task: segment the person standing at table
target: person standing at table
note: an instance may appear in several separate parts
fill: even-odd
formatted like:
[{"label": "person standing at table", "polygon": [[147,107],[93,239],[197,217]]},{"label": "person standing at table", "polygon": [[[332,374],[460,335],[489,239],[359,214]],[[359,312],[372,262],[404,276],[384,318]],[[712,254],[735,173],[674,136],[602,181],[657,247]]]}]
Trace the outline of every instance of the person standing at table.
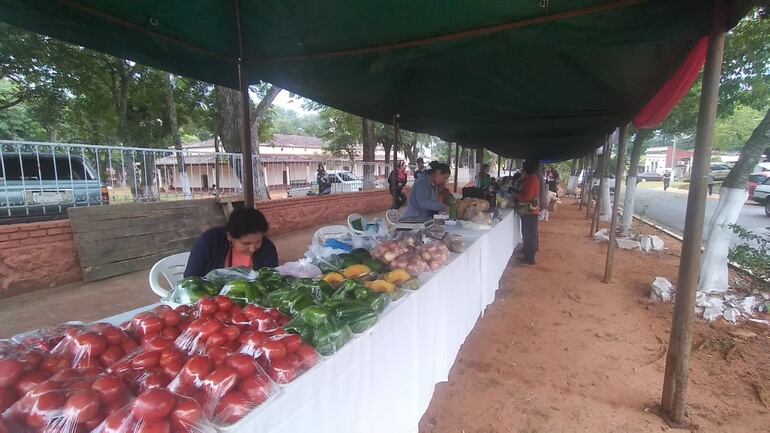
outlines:
[{"label": "person standing at table", "polygon": [[407,200],[405,193],[404,195],[403,189],[407,183],[407,175],[404,161],[399,161],[398,168],[391,172],[388,180],[393,201],[392,209],[400,209]]},{"label": "person standing at table", "polygon": [[421,157],[416,160],[417,165],[417,169],[414,172],[414,179],[416,180],[426,175],[427,171],[427,170],[424,163],[424,159]]},{"label": "person standing at table", "polygon": [[475,179],[475,186],[485,192],[489,187],[491,183],[491,177],[488,172],[489,170],[489,164],[484,163],[481,167],[480,171]]},{"label": "person standing at table", "polygon": [[538,174],[539,165],[537,160],[527,159],[524,164],[524,170],[525,174],[522,191],[516,198],[517,204],[517,212],[520,214],[523,240],[523,257],[520,262],[531,265],[535,265],[535,254],[538,248],[538,218],[540,211],[539,199],[541,190],[541,178]]}]

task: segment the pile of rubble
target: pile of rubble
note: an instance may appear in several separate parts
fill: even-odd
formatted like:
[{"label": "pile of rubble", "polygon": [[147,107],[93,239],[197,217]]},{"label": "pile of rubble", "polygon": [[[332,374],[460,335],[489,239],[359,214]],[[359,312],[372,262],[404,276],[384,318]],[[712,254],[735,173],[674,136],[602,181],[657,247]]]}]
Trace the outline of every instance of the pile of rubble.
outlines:
[{"label": "pile of rubble", "polygon": [[[660,237],[653,235],[641,235],[633,238],[625,237],[620,237],[616,238],[617,248],[631,250],[640,250],[645,253],[663,251],[664,249],[664,242]],[[609,242],[609,230],[605,228],[601,229],[593,235],[594,240],[598,242]]]}]

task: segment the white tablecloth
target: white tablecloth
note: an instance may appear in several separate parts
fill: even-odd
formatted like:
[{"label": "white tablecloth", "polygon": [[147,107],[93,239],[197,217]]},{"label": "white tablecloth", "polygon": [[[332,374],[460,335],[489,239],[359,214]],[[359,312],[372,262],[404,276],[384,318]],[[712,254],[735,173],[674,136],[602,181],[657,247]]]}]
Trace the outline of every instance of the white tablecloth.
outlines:
[{"label": "white tablecloth", "polygon": [[[418,423],[429,404],[436,384],[446,380],[460,347],[487,305],[493,302],[500,278],[519,239],[519,219],[512,211],[504,214],[504,219],[489,231],[475,231],[449,226],[447,231],[464,234],[467,250],[461,254],[453,254],[452,260],[437,273],[424,275],[422,287],[389,306],[373,328],[344,346],[341,350],[282,389],[281,393],[229,429],[238,432],[305,433],[413,433],[418,431]],[[118,323],[131,316],[123,314],[107,320]]]}]

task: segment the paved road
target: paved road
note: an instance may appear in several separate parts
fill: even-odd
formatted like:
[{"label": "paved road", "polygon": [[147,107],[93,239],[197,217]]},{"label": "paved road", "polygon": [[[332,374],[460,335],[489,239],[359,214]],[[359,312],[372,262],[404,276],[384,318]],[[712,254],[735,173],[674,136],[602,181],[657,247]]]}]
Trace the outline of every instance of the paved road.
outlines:
[{"label": "paved road", "polygon": [[[649,189],[637,189],[635,200],[635,213],[646,217],[657,222],[662,226],[681,235],[683,231],[686,211],[687,193]],[[743,208],[738,220],[738,224],[759,234],[765,233],[770,224],[770,219],[765,214],[762,206],[749,202]],[[715,198],[707,200],[706,217],[704,229],[706,229],[718,202]],[[735,244],[738,240],[735,236],[732,243]]]}]

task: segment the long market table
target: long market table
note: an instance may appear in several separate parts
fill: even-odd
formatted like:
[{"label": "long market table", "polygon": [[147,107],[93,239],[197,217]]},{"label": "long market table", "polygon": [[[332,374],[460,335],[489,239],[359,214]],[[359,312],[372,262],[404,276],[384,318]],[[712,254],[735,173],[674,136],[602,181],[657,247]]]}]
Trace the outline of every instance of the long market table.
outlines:
[{"label": "long market table", "polygon": [[[445,381],[461,346],[487,305],[493,302],[502,275],[520,237],[519,218],[513,211],[506,211],[501,221],[488,230],[471,230],[456,226],[446,226],[447,232],[463,234],[467,250],[460,254],[452,254],[451,260],[439,272],[423,274],[421,287],[388,307],[382,314],[378,323],[367,332],[353,339],[334,355],[324,360],[290,384],[281,388],[281,393],[226,430],[236,432],[306,433],[414,433],[418,431],[418,423],[430,403],[436,383]],[[147,307],[108,318],[104,320],[116,324],[129,319]]]}]

